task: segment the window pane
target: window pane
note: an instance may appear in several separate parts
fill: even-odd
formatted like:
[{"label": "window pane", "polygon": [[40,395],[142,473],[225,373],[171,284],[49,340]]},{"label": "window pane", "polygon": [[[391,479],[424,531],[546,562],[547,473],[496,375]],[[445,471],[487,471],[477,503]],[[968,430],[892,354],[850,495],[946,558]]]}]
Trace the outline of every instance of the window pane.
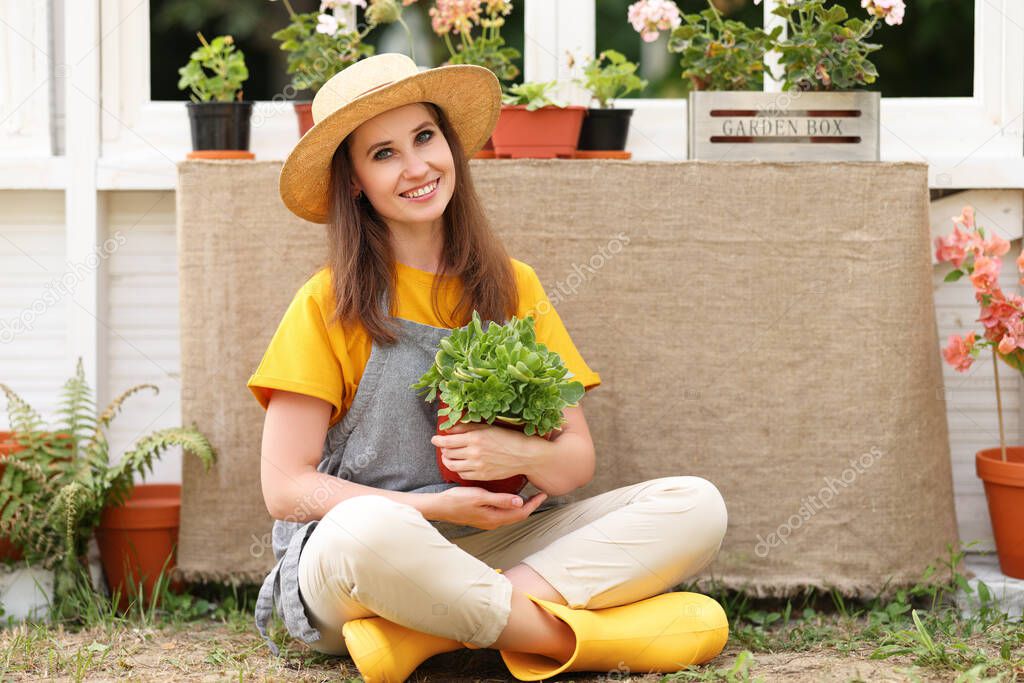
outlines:
[{"label": "window pane", "polygon": [[[280,99],[291,91],[285,53],[270,35],[288,24],[288,14],[283,2],[264,0],[150,0],[151,38],[151,100],[188,100],[187,92],[177,90],[178,68],[186,63],[192,50],[199,44],[195,32],[200,29],[208,40],[218,34],[231,34],[245,55],[250,77],[244,84],[244,98],[254,100]],[[425,66],[437,66],[450,57],[442,38],[432,33],[428,11],[435,4],[431,1],[422,0],[405,8],[402,15],[413,36],[416,63]],[[377,28],[365,40],[378,51],[410,53],[409,39],[402,25],[397,23]],[[513,5],[513,10],[500,32],[508,45],[523,53],[523,9],[521,0]],[[302,13],[317,10],[320,0],[290,0],[295,11]],[[521,57],[514,62],[521,73],[515,82],[522,82],[523,61]],[[312,99],[312,92],[296,93],[294,99]],[[363,23],[363,10],[358,10],[358,21]],[[458,45],[458,39],[452,36],[453,45]]]},{"label": "window pane", "polygon": [[[903,24],[898,26],[881,25],[870,40],[884,46],[869,57],[879,71],[879,80],[867,87],[889,97],[972,96],[973,67],[974,0],[909,0]],[[644,43],[627,21],[627,10],[633,0],[597,0],[596,50],[613,48],[640,65],[639,74],[651,82],[645,92],[632,94],[627,97],[670,98],[682,96],[679,55],[667,51],[668,31],[663,31],[656,42]],[[749,0],[716,0],[716,6],[724,16],[742,21],[751,26],[762,26],[763,8]],[[707,8],[706,0],[676,0],[682,13],[695,13]],[[838,0],[852,16],[867,16],[859,0]]]}]

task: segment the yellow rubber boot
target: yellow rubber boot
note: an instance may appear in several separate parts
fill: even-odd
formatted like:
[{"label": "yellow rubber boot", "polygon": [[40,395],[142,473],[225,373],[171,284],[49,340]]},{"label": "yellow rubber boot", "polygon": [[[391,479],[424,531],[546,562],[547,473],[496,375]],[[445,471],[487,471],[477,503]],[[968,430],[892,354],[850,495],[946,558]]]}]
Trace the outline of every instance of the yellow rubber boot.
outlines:
[{"label": "yellow rubber boot", "polygon": [[406,627],[379,616],[349,620],[341,628],[349,654],[366,683],[403,683],[427,658],[467,647],[473,649],[478,648],[453,639],[437,636]]},{"label": "yellow rubber boot", "polygon": [[592,610],[572,608],[526,594],[531,600],[569,625],[576,636],[576,650],[566,662],[560,662],[540,654],[500,651],[505,664],[516,679],[523,681],[543,680],[567,671],[604,672],[624,669],[633,674],[676,672],[694,664],[702,664],[716,657],[725,648],[729,630],[727,616],[719,603],[709,596],[690,592],[669,592],[625,605]]}]

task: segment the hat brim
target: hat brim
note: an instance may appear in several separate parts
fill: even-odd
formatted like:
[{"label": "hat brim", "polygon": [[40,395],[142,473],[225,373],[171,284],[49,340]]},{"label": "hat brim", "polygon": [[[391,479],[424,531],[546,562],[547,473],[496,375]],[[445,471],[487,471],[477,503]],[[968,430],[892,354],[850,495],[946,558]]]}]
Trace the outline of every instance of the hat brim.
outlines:
[{"label": "hat brim", "polygon": [[364,122],[385,111],[413,103],[426,101],[435,103],[445,111],[468,159],[475,155],[487,142],[500,115],[502,94],[499,81],[489,69],[474,65],[447,65],[423,71],[357,98],[317,123],[300,139],[283,164],[279,179],[280,195],[286,206],[299,217],[315,223],[327,223],[328,216],[331,164],[334,153],[345,137]]}]

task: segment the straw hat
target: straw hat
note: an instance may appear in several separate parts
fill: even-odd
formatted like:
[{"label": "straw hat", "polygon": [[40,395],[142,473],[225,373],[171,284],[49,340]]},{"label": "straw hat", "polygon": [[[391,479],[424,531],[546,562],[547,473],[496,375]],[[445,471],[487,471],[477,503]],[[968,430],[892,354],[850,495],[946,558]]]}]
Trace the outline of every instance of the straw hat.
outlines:
[{"label": "straw hat", "polygon": [[328,219],[330,168],[333,155],[345,137],[365,121],[385,111],[411,103],[426,101],[439,105],[450,121],[469,159],[486,144],[502,108],[499,80],[489,69],[474,65],[452,65],[420,70],[411,58],[401,53],[381,53],[356,62],[329,79],[315,95],[310,108],[314,124],[291,151],[282,168],[279,181],[280,194],[286,206],[298,216],[315,223],[326,223]]}]

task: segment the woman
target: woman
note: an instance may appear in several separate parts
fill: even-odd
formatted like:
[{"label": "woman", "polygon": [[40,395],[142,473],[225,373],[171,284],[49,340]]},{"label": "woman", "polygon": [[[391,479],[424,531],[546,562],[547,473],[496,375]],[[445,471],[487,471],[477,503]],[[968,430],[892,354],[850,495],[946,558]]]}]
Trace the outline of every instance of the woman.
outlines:
[{"label": "woman", "polygon": [[[316,124],[300,141],[281,168],[280,191],[286,206],[304,219],[327,224],[328,262],[296,294],[248,386],[266,410],[261,471],[264,498],[272,517],[276,564],[262,587],[255,614],[262,635],[275,603],[291,635],[326,653],[349,654],[367,681],[403,681],[426,657],[464,647],[496,648],[519,680],[540,680],[564,671],[615,669],[672,671],[716,657],[727,640],[727,622],[720,606],[705,595],[668,591],[709,564],[720,547],[728,519],[716,486],[697,476],[652,479],[571,503],[564,497],[593,477],[595,454],[581,404],[565,410],[564,427],[551,441],[487,424],[459,424],[444,436],[436,435],[436,409],[410,388],[430,366],[441,338],[468,322],[474,309],[487,321],[534,315],[538,341],[557,353],[588,391],[601,381],[582,359],[531,267],[510,257],[490,228],[472,184],[467,161],[486,143],[500,111],[501,93],[497,78],[482,66],[456,65],[421,71],[402,54],[379,54],[347,67],[318,91],[311,107]],[[445,464],[471,481],[526,474],[537,494],[524,497],[444,482],[436,465],[434,446],[442,447]]]}]

